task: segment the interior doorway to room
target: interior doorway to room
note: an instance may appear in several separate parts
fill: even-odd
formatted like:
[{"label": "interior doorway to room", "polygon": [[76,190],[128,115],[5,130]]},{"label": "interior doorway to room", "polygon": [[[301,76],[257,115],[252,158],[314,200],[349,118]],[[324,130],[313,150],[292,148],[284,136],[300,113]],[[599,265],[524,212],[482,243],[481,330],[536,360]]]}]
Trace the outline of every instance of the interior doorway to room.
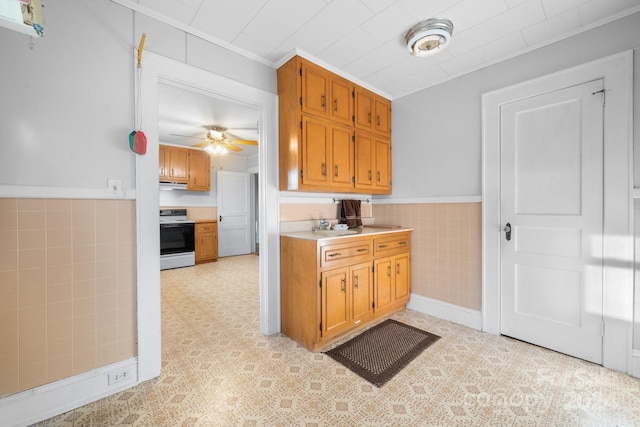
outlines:
[{"label": "interior doorway to room", "polygon": [[500,332],[506,335],[596,363],[602,364],[602,332],[603,256],[602,252],[603,212],[603,106],[601,98],[604,81],[600,79],[538,94],[501,105],[500,113],[501,176],[500,185],[500,218],[504,227],[501,242]]}]

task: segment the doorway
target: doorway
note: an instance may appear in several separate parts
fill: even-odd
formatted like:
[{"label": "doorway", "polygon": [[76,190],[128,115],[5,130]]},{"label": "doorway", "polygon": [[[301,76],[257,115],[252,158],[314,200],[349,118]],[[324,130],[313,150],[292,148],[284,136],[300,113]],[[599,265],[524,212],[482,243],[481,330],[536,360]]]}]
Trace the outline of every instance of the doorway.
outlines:
[{"label": "doorway", "polygon": [[138,380],[143,381],[159,376],[161,368],[161,340],[159,240],[159,225],[158,212],[159,208],[158,167],[158,114],[157,104],[159,83],[166,82],[229,98],[253,107],[260,111],[259,158],[258,169],[260,173],[259,187],[260,227],[260,239],[263,251],[259,258],[260,270],[260,332],[269,335],[278,332],[280,327],[279,316],[279,195],[277,177],[277,156],[266,154],[277,152],[277,99],[276,95],[162,56],[149,52],[145,54],[145,66],[141,68],[143,86],[139,87],[142,123],[148,142],[147,155],[135,157],[136,169],[136,190],[137,266]]},{"label": "doorway", "polygon": [[605,105],[603,128],[603,228],[601,233],[603,288],[602,314],[603,318],[602,357],[603,366],[623,372],[631,372],[631,332],[633,317],[633,254],[630,198],[632,145],[630,129],[631,117],[631,91],[633,56],[631,50],[513,86],[482,95],[483,151],[483,287],[482,322],[484,331],[495,334],[502,334],[501,323],[502,241],[505,237],[501,214],[501,165],[500,116],[501,106],[519,100],[601,79],[605,82],[603,101]]}]

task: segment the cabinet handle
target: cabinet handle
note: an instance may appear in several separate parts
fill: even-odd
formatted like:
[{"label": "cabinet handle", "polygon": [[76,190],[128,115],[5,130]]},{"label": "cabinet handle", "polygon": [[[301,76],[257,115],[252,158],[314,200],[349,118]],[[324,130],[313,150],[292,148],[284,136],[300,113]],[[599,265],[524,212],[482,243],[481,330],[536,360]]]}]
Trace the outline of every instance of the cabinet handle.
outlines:
[{"label": "cabinet handle", "polygon": [[354,286],[357,290],[359,286],[358,283],[358,275],[355,275],[354,279],[355,281]]},{"label": "cabinet handle", "polygon": [[171,172],[170,176],[174,176],[174,172],[173,168],[171,168]]},{"label": "cabinet handle", "polygon": [[340,256],[343,254],[338,252],[336,253],[329,254],[326,256],[331,257]]},{"label": "cabinet handle", "polygon": [[321,106],[324,107],[326,106],[326,99],[325,95],[322,95],[321,98]]},{"label": "cabinet handle", "polygon": [[370,169],[368,172],[368,178],[370,182],[372,179],[372,172]]},{"label": "cabinet handle", "polygon": [[371,123],[372,121],[372,115],[370,111],[368,114],[368,123]]},{"label": "cabinet handle", "polygon": [[407,241],[402,241],[397,244],[400,246],[407,245]]},{"label": "cabinet handle", "polygon": [[358,251],[356,252],[364,252],[369,250],[366,248],[361,248],[356,250]]},{"label": "cabinet handle", "polygon": [[391,277],[391,266],[388,266],[388,272],[387,270],[388,277]]},{"label": "cabinet handle", "polygon": [[376,118],[376,125],[379,126],[380,126],[380,115],[377,115]]},{"label": "cabinet handle", "polygon": [[326,163],[323,162],[322,165],[322,176],[326,176]]},{"label": "cabinet handle", "polygon": [[399,275],[400,275],[400,265],[398,262],[396,266],[397,267],[396,270],[396,274]]},{"label": "cabinet handle", "polygon": [[336,99],[338,98],[334,99],[334,111],[336,111],[337,113],[338,109],[338,99]]},{"label": "cabinet handle", "polygon": [[337,163],[335,166],[335,169],[334,176],[337,177],[339,176],[338,167]]},{"label": "cabinet handle", "polygon": [[381,175],[380,171],[377,171],[377,181],[380,182],[381,180]]},{"label": "cabinet handle", "polygon": [[347,279],[343,278],[341,280],[341,288],[342,292],[346,292],[346,280]]},{"label": "cabinet handle", "polygon": [[379,245],[378,248],[383,249],[383,248],[387,248],[389,246],[385,244],[386,245]]}]

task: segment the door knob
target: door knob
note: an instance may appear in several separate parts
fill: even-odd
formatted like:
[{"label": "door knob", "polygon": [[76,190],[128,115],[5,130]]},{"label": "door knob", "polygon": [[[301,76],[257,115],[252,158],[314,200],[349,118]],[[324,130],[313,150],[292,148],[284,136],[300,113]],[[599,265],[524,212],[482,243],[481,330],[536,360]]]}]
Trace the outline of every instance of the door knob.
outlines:
[{"label": "door knob", "polygon": [[504,228],[505,236],[506,240],[509,241],[511,240],[511,232],[512,234],[511,224],[509,223],[507,223]]}]

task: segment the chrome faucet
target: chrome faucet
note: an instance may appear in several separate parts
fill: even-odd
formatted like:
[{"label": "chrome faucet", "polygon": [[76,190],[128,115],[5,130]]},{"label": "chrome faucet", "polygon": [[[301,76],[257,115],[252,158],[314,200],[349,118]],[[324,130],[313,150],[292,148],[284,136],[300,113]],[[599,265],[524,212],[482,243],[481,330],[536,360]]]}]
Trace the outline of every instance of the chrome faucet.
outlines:
[{"label": "chrome faucet", "polygon": [[327,219],[321,219],[319,225],[318,229],[321,230],[329,230],[329,229],[331,225],[330,221]]}]

